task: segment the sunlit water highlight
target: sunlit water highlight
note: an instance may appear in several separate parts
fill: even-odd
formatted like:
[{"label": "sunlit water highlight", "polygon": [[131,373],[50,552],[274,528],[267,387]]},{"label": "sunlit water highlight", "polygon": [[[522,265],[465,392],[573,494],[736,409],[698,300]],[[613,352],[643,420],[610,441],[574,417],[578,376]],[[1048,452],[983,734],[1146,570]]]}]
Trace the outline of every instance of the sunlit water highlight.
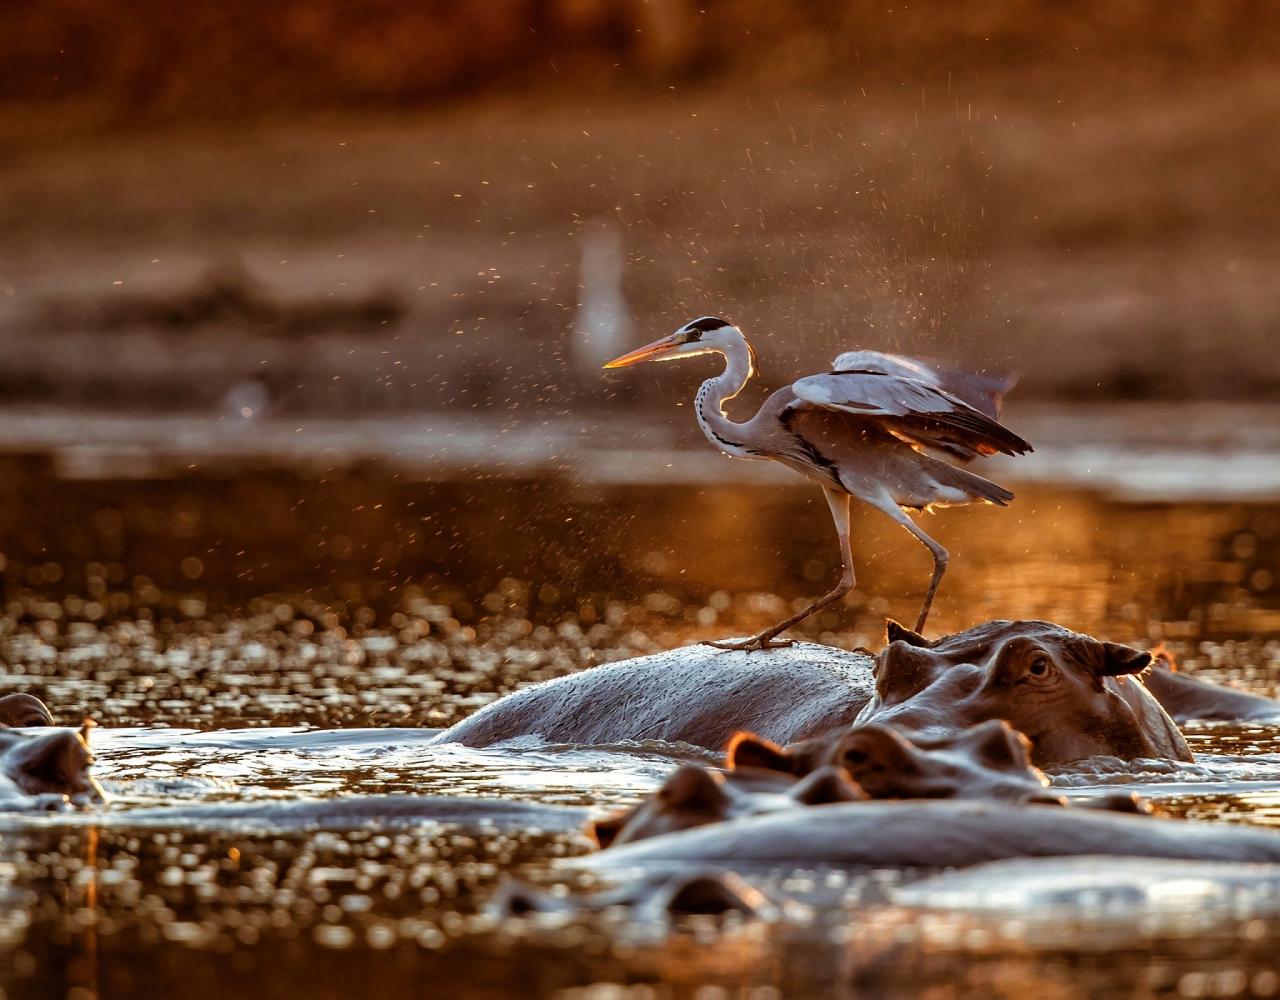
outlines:
[{"label": "sunlit water highlight", "polygon": [[[40,693],[67,724],[92,716],[96,769],[112,801],[98,814],[0,816],[0,982],[17,995],[123,994],[142,981],[156,994],[301,993],[321,997],[413,990],[446,981],[453,996],[590,996],[591,983],[659,984],[671,996],[709,985],[796,995],[930,989],[937,995],[1269,995],[1280,991],[1274,967],[1275,911],[1261,894],[1206,908],[1204,893],[1157,893],[1118,923],[1091,902],[1047,915],[1007,894],[999,907],[925,909],[892,903],[893,888],[926,873],[760,871],[754,878],[807,909],[778,926],[717,928],[694,919],[676,935],[613,917],[503,927],[483,907],[505,873],[589,887],[588,877],[555,871],[556,859],[590,850],[582,820],[647,795],[678,763],[709,756],[686,746],[562,747],[527,738],[484,750],[432,743],[433,734],[512,689],[586,667],[755,626],[820,587],[835,564],[820,511],[807,494],[699,489],[595,496],[524,494],[501,488],[411,508],[415,526],[446,514],[466,549],[439,548],[439,574],[388,592],[369,570],[338,560],[329,597],[239,592],[236,574],[207,580],[210,590],[179,592],[162,587],[165,559],[189,558],[172,538],[111,557],[149,570],[131,580],[111,565],[23,569],[45,581],[84,575],[91,599],[43,583],[9,591],[0,625],[1,689]],[[939,609],[939,630],[998,616],[1050,617],[1117,640],[1166,642],[1186,667],[1272,695],[1280,681],[1280,509],[1263,505],[1121,506],[1080,494],[1031,493],[1001,520],[968,511],[937,522],[956,556]],[[1100,762],[1057,769],[1052,782],[1073,797],[1132,788],[1178,816],[1280,825],[1280,726],[1192,725],[1193,764]],[[862,587],[849,604],[808,624],[805,636],[847,648],[879,644],[884,614],[910,612],[921,585],[921,552],[863,518]],[[167,514],[163,491],[138,509],[161,525],[184,524],[180,496]],[[284,534],[269,570],[287,580],[299,541]],[[358,553],[365,529],[345,526],[341,538]]]}]

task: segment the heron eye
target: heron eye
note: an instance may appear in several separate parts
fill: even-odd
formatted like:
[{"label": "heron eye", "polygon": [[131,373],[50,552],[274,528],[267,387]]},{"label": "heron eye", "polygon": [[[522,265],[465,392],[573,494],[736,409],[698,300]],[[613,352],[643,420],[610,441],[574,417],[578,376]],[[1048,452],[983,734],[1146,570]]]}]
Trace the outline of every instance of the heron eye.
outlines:
[{"label": "heron eye", "polygon": [[702,331],[694,329],[694,330],[686,330],[686,342],[695,342],[700,340],[702,335]]},{"label": "heron eye", "polygon": [[1030,675],[1036,677],[1043,677],[1049,673],[1049,663],[1046,657],[1038,656],[1030,663],[1028,670]]}]

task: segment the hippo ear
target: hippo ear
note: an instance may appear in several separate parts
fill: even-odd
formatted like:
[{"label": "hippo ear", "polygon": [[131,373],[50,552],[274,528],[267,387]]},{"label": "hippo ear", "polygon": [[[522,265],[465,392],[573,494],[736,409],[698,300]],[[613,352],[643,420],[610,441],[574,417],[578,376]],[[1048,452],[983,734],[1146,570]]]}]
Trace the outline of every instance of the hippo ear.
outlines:
[{"label": "hippo ear", "polygon": [[568,902],[536,886],[518,879],[509,878],[499,886],[486,907],[488,914],[499,919],[514,917],[518,918],[540,913],[562,912],[572,908]]},{"label": "hippo ear", "polygon": [[662,908],[670,916],[719,916],[733,911],[748,917],[762,917],[772,911],[772,904],[761,892],[731,873],[718,874],[701,874],[674,877],[659,894]]},{"label": "hippo ear", "polygon": [[1099,685],[1104,677],[1119,677],[1140,673],[1152,664],[1151,653],[1120,644],[1096,639],[1088,636],[1076,636],[1068,641],[1068,647],[1080,660],[1092,670]]},{"label": "hippo ear", "polygon": [[726,763],[729,770],[749,767],[792,774],[794,762],[789,752],[768,740],[748,732],[739,732],[732,737],[726,749]]},{"label": "hippo ear", "polygon": [[705,768],[695,765],[683,765],[664,784],[657,794],[659,800],[668,807],[713,812],[723,809],[727,803],[728,797],[722,786],[724,780]]},{"label": "hippo ear", "polygon": [[0,725],[12,727],[25,727],[52,726],[54,721],[47,707],[43,702],[31,695],[23,693],[16,693],[0,697]]},{"label": "hippo ear", "polygon": [[1020,800],[1021,805],[1044,805],[1059,808],[1067,808],[1070,804],[1065,796],[1055,794],[1048,789],[1044,791],[1029,794]]},{"label": "hippo ear", "polygon": [[1110,642],[1102,642],[1103,666],[1100,671],[1100,676],[1120,676],[1140,673],[1152,664],[1152,654],[1129,646]]},{"label": "hippo ear", "polygon": [[1097,797],[1093,797],[1074,803],[1077,807],[1147,816],[1163,814],[1149,801],[1134,793],[1113,792]]},{"label": "hippo ear", "polygon": [[588,824],[587,833],[596,840],[600,848],[607,848],[612,844],[632,816],[635,809],[618,813],[592,821]]},{"label": "hippo ear", "polygon": [[932,647],[932,643],[920,634],[904,626],[892,619],[886,619],[886,641],[888,645],[896,641],[902,641],[912,646],[928,649]]},{"label": "hippo ear", "polygon": [[825,766],[814,771],[794,786],[789,792],[789,797],[802,804],[812,806],[840,802],[862,801],[870,797],[843,769],[831,766]]}]

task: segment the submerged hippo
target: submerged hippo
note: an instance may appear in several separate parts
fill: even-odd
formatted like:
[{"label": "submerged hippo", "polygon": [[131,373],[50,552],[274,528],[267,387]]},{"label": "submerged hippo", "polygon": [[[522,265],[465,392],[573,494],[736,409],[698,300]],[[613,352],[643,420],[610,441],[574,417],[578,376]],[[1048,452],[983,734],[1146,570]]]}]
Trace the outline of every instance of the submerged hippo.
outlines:
[{"label": "submerged hippo", "polygon": [[857,801],[868,797],[841,769],[834,767],[817,768],[801,780],[777,772],[745,768],[727,776],[697,765],[685,765],[676,770],[651,797],[633,808],[593,823],[593,834],[602,848],[739,817],[836,802]]},{"label": "submerged hippo", "polygon": [[[679,767],[653,795],[635,807],[595,822],[592,831],[599,846],[606,848],[718,822],[812,806],[872,799],[922,799],[963,798],[1058,806],[1072,804],[1049,788],[1044,774],[1030,762],[1028,741],[1002,721],[989,721],[951,738],[920,747],[889,727],[873,725],[783,748],[745,733],[734,740],[727,753],[728,774],[693,764]],[[1079,806],[1151,815],[1153,807],[1133,794],[1117,793],[1087,800]]]},{"label": "submerged hippo", "polygon": [[18,728],[45,726],[54,726],[54,721],[48,707],[39,699],[24,693],[16,693],[0,697],[0,726]]},{"label": "submerged hippo", "polygon": [[0,730],[0,807],[57,808],[69,804],[84,804],[103,801],[102,789],[88,771],[94,759],[87,742],[88,730],[87,725],[83,730],[59,729],[38,733]]},{"label": "submerged hippo", "polygon": [[587,670],[509,694],[436,737],[436,741],[483,746],[526,735],[557,743],[596,745],[645,740],[680,741],[718,751],[739,731],[751,731],[776,744],[794,743],[860,724],[883,722],[925,739],[947,738],[985,720],[1005,719],[1032,739],[1034,763],[1044,766],[1101,754],[1129,759],[1143,757],[1191,760],[1190,751],[1174,723],[1135,676],[1148,666],[1151,654],[1077,633],[1051,623],[994,621],[931,642],[895,623],[889,623],[889,646],[876,657],[811,644],[751,653],[695,646]]},{"label": "submerged hippo", "polygon": [[[1081,856],[999,860],[863,890],[855,902],[871,914],[883,914],[885,906],[999,915],[1032,914],[1054,921],[1086,919],[1093,928],[1105,923],[1114,932],[1144,938],[1162,914],[1182,923],[1193,912],[1199,927],[1215,917],[1228,920],[1280,916],[1280,864],[1129,857]],[[800,918],[814,909],[787,898],[775,900],[735,872],[710,870],[690,872],[641,872],[611,888],[583,893],[561,886],[549,889],[511,878],[499,886],[484,911],[496,919],[554,917],[551,927],[560,928],[565,920],[605,913],[627,920],[665,924],[686,915],[716,916],[736,914],[747,920],[778,920],[791,910]],[[800,884],[796,888],[806,904],[824,905],[823,894]],[[846,908],[852,900],[842,892],[836,905]]]},{"label": "submerged hippo", "polygon": [[1200,679],[1180,669],[1165,652],[1155,656],[1152,668],[1144,677],[1145,684],[1167,712],[1178,722],[1193,720],[1259,722],[1280,722],[1280,703],[1275,700],[1223,685]]},{"label": "submerged hippo", "polygon": [[896,904],[922,908],[1001,913],[1039,911],[1056,921],[1071,921],[1086,915],[1092,926],[1104,921],[1144,934],[1137,920],[1163,910],[1183,919],[1194,912],[1198,927],[1213,911],[1239,918],[1280,915],[1280,865],[1270,864],[1145,858],[1083,857],[1078,858],[1030,858],[1003,860],[935,876],[894,888],[889,897]]},{"label": "submerged hippo", "polygon": [[966,798],[1013,802],[1040,802],[1062,804],[1064,799],[1049,791],[1046,775],[1031,763],[1029,741],[1003,721],[989,720],[954,736],[931,741],[910,739],[889,726],[875,723],[782,748],[753,734],[738,734],[725,752],[729,768],[766,769],[802,777],[817,768],[834,766],[846,772],[871,799]]},{"label": "submerged hippo", "polygon": [[925,739],[941,738],[988,718],[1004,719],[1031,740],[1033,761],[1041,767],[1105,754],[1125,759],[1160,758],[1190,761],[1193,757],[1177,726],[1137,676],[1151,665],[1151,653],[1082,635],[1045,621],[994,621],[932,642],[892,621],[888,627],[889,646],[877,656],[875,694],[854,724],[881,723]]},{"label": "submerged hippo", "polygon": [[1125,815],[1113,812],[985,802],[916,800],[863,802],[825,805],[806,810],[800,823],[793,812],[773,813],[704,826],[630,843],[567,861],[568,866],[600,870],[626,870],[656,865],[719,864],[731,868],[788,865],[919,867],[963,867],[1007,858],[1100,855],[1126,857],[1280,862],[1280,833],[1265,829],[1213,823]]},{"label": "submerged hippo", "polygon": [[500,885],[484,910],[489,916],[500,919],[533,917],[542,914],[573,917],[625,907],[628,921],[659,922],[686,916],[718,916],[738,914],[747,919],[772,921],[781,917],[781,909],[756,888],[732,873],[710,871],[690,873],[661,873],[627,880],[617,887],[587,894],[556,893],[517,879],[510,879]]},{"label": "submerged hippo", "polygon": [[749,733],[736,736],[725,753],[730,769],[745,767],[755,772],[765,769],[803,777],[815,768],[840,767],[871,799],[921,799],[952,798],[1082,807],[1152,815],[1155,807],[1135,794],[1118,792],[1073,802],[1052,790],[1044,773],[1031,762],[1031,746],[1026,737],[1001,720],[989,720],[957,735],[936,740],[911,739],[891,727],[875,723],[782,748]]}]

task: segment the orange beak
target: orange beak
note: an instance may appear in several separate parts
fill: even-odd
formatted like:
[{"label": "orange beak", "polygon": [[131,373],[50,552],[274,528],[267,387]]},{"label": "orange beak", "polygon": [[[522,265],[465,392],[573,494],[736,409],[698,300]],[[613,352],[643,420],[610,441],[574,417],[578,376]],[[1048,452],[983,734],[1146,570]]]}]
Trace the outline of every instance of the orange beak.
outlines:
[{"label": "orange beak", "polygon": [[677,347],[682,346],[683,342],[677,339],[677,335],[673,334],[662,338],[615,359],[604,365],[603,369],[612,369],[626,367],[645,361],[654,359]]}]

